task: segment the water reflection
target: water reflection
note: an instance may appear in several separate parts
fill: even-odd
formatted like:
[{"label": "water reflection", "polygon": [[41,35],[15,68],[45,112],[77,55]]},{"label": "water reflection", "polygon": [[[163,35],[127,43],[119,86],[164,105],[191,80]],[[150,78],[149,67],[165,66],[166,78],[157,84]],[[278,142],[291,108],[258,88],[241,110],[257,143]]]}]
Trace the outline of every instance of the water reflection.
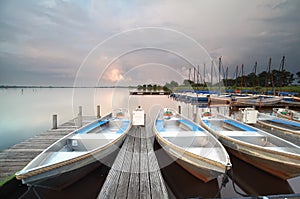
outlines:
[{"label": "water reflection", "polygon": [[233,167],[232,166],[233,175],[230,176],[247,194],[256,196],[263,195],[289,194],[295,193],[288,182],[276,177],[261,170],[239,159],[232,155],[230,156]]}]

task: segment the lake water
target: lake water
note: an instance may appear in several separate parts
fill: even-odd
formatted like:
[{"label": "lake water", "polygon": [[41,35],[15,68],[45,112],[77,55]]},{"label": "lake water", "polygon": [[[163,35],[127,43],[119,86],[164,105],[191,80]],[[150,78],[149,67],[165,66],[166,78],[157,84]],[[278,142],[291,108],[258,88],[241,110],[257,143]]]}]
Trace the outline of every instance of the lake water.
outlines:
[{"label": "lake water", "polygon": [[79,108],[81,105],[83,110],[83,115],[96,115],[96,109],[97,105],[101,105],[101,115],[104,115],[108,113],[113,109],[123,107],[132,110],[140,105],[151,113],[151,118],[156,117],[156,112],[161,108],[166,106],[175,108],[178,103],[170,100],[165,96],[156,97],[150,96],[145,96],[137,97],[129,95],[129,89],[119,88],[114,89],[108,88],[22,88],[18,88],[14,89],[0,89],[0,151],[28,138],[52,128],[52,115],[57,113],[59,124],[64,123],[77,116]]},{"label": "lake water", "polygon": [[[163,107],[169,107],[177,109],[178,105],[182,106],[182,111],[185,116],[192,118],[197,109],[195,106],[181,102],[174,101],[165,96],[129,96],[129,89],[87,88],[74,89],[66,88],[28,88],[24,89],[0,89],[0,97],[1,101],[0,106],[0,151],[39,133],[46,131],[52,127],[52,114],[58,114],[58,123],[63,123],[77,116],[78,112],[78,107],[82,105],[83,115],[96,115],[96,109],[97,105],[101,105],[101,115],[109,113],[112,109],[122,107],[129,108],[131,111],[139,105],[147,111],[147,123],[151,123],[154,119],[159,109]],[[282,181],[235,158],[231,157],[233,165],[233,171],[237,189],[241,192],[256,195],[287,193],[300,193],[300,178],[294,178],[287,181]],[[204,183],[196,179],[174,162],[161,169],[162,173],[170,191],[175,198],[184,198],[200,196],[207,197],[213,197],[218,190],[221,178],[216,181],[208,183]],[[221,197],[235,197],[239,196],[233,189],[231,180],[221,192]],[[160,153],[158,159],[160,163],[165,161],[169,158],[165,153]],[[90,190],[99,189],[99,184],[94,189],[91,185]],[[159,148],[156,142],[154,147]],[[105,179],[104,173],[102,178]],[[89,180],[88,176],[85,181]],[[70,192],[76,193],[75,190]]]}]

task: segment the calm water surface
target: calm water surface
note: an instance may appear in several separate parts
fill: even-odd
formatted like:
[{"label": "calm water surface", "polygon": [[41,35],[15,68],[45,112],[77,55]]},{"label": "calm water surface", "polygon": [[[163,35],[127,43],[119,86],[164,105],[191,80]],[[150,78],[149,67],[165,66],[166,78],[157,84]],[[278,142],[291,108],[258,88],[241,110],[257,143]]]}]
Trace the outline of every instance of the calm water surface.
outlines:
[{"label": "calm water surface", "polygon": [[[78,112],[78,106],[83,106],[83,115],[96,115],[96,105],[101,105],[101,115],[109,113],[112,109],[122,107],[129,108],[131,111],[139,105],[147,111],[147,124],[151,124],[160,108],[169,107],[177,109],[181,104],[183,114],[192,119],[194,113],[198,110],[195,106],[171,100],[166,96],[128,96],[129,89],[86,89],[54,88],[50,89],[46,88],[36,89],[0,89],[0,97],[1,101],[0,106],[0,150],[7,148],[19,142],[51,128],[52,117],[53,113],[58,115],[59,123],[63,123],[77,116]],[[292,193],[300,193],[300,178],[294,178],[287,181],[283,181],[231,156],[233,167],[233,175],[226,187],[221,192],[221,197],[235,197],[239,196],[234,190],[232,184],[232,178],[234,178],[236,183],[236,189],[244,194],[257,195]],[[168,187],[171,197],[178,198],[188,198],[200,196],[205,197],[214,197],[218,190],[221,178],[209,183],[204,183],[198,180],[174,162],[162,168],[162,173]],[[49,197],[53,196],[57,197],[60,193],[62,197],[75,195],[77,189],[68,188],[65,192],[58,193],[58,192],[45,191]],[[88,186],[91,192],[96,194],[103,182],[107,173],[107,168],[99,178],[97,186]],[[156,153],[159,163],[163,165],[165,161],[169,161],[167,154],[163,153],[163,150],[157,150]],[[84,180],[84,184],[95,181],[94,175],[88,175]],[[161,148],[155,141],[155,149]],[[226,111],[226,109],[220,109],[220,111]],[[74,187],[79,186],[77,182]]]}]

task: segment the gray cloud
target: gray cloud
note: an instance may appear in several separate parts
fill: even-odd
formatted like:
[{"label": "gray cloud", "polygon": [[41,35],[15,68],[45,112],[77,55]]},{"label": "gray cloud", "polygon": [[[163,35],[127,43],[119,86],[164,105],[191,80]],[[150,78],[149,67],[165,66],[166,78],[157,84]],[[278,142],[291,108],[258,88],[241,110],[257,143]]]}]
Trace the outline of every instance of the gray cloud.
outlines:
[{"label": "gray cloud", "polygon": [[[235,0],[221,1],[214,0],[192,1],[187,2],[183,1],[83,1],[52,0],[32,1],[19,1],[7,0],[0,2],[0,84],[29,84],[42,85],[49,84],[72,85],[75,80],[79,67],[90,51],[97,45],[113,35],[131,29],[142,27],[159,27],[177,30],[189,36],[202,45],[215,60],[222,55],[223,65],[229,67],[230,74],[234,72],[236,65],[244,64],[247,72],[251,71],[255,61],[258,61],[260,71],[265,70],[269,57],[273,58],[273,69],[278,69],[281,57],[285,55],[287,59],[286,69],[298,73],[300,62],[299,54],[300,38],[300,26],[299,1],[288,0],[240,1]],[[135,66],[151,67],[150,63],[158,63],[151,66],[158,69],[158,64],[167,65],[173,67],[185,76],[189,73],[185,70],[190,66],[169,53],[162,53],[151,51],[133,53],[115,62],[121,72],[125,73]],[[140,37],[130,37],[130,41],[126,41],[126,34],[120,42],[106,47],[105,54],[94,55],[88,63],[94,65],[97,74],[101,74],[100,63],[105,63],[104,59],[109,60],[113,58],[124,49],[134,49],[138,46],[142,46],[145,34]],[[163,46],[167,49],[172,49],[188,56],[197,56],[189,44],[180,41],[175,34],[171,36],[162,34],[152,37],[153,46]],[[192,60],[192,64],[203,66],[203,62],[210,66],[209,59],[201,60],[197,57]],[[137,75],[126,74],[129,80],[142,79],[138,74],[142,74],[140,70],[136,70]],[[143,77],[146,81],[153,81],[150,75]],[[86,74],[87,78],[94,74]],[[110,78],[106,78],[108,84]]]}]

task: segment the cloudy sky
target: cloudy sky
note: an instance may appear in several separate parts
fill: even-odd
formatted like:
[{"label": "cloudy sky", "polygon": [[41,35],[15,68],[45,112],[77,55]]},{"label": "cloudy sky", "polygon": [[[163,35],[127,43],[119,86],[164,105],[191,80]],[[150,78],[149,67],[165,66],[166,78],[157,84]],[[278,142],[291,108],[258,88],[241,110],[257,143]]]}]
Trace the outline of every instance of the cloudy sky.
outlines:
[{"label": "cloudy sky", "polygon": [[228,0],[224,1],[214,0],[182,1],[136,1],[132,0],[108,1],[79,0],[75,1],[63,0],[29,0],[25,1],[13,0],[0,0],[0,85],[106,85],[148,83],[163,83],[172,79],[180,80],[189,76],[189,68],[198,66],[203,78],[209,78],[212,58],[217,65],[218,57],[222,56],[223,67],[229,67],[229,76],[234,76],[235,66],[244,64],[246,73],[252,72],[255,61],[258,62],[259,72],[267,69],[268,59],[272,57],[272,69],[278,69],[282,56],[286,55],[286,69],[294,73],[300,71],[300,0]]}]

